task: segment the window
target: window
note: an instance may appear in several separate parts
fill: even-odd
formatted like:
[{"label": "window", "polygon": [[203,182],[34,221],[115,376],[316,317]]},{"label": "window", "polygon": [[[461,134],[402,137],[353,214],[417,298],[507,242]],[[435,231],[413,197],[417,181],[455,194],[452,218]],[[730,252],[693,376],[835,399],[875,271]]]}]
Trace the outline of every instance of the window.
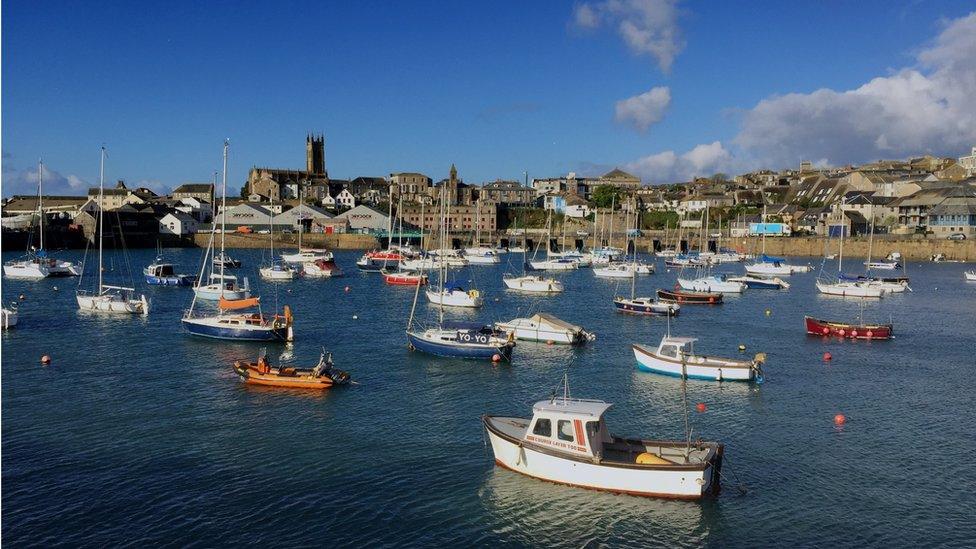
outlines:
[{"label": "window", "polygon": [[673,357],[671,358],[677,357],[677,347],[673,345],[667,345],[661,348],[661,354],[668,357]]},{"label": "window", "polygon": [[574,442],[574,430],[571,421],[567,420],[558,420],[558,438],[565,441]]},{"label": "window", "polygon": [[551,437],[551,421],[548,419],[543,419],[539,418],[541,419],[537,419],[535,425],[533,429],[533,434],[546,437]]}]

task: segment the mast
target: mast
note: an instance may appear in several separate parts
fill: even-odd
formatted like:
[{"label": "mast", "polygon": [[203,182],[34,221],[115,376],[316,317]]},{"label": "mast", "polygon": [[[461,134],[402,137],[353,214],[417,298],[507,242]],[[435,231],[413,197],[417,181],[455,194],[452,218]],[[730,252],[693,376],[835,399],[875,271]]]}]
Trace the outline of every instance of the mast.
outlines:
[{"label": "mast", "polygon": [[221,220],[221,252],[220,273],[221,299],[223,296],[225,285],[224,275],[226,259],[225,250],[225,233],[226,211],[226,187],[229,140],[225,139],[223,148],[222,185]]},{"label": "mast", "polygon": [[442,231],[441,240],[441,253],[437,254],[440,260],[440,264],[438,269],[439,287],[438,311],[439,317],[438,327],[442,327],[443,323],[443,308],[444,286],[444,279],[446,278],[447,266],[446,258],[440,254],[446,253],[445,243],[449,237],[450,231],[448,216],[449,208],[446,204],[446,200],[444,194],[444,186],[442,186],[441,193],[441,227]]},{"label": "mast", "polygon": [[298,253],[300,254],[302,250],[302,246],[303,222],[304,217],[301,212],[301,208],[303,204],[302,197],[302,187],[300,182],[299,185],[298,192],[299,202],[299,206],[298,204],[299,212],[298,219],[299,223],[298,244]]},{"label": "mast", "polygon": [[869,214],[871,218],[870,222],[869,243],[867,258],[865,265],[865,271],[867,274],[870,270],[870,266],[872,257],[873,243],[874,225],[873,206],[873,202],[869,209]]},{"label": "mast", "polygon": [[39,158],[38,169],[38,207],[39,215],[40,237],[40,245],[39,250],[43,252],[44,248],[44,220],[45,216],[43,208],[42,176],[43,166],[43,162]]},{"label": "mast", "polygon": [[[632,282],[631,287],[631,300],[633,300],[635,296],[635,292],[637,268],[637,252],[636,235],[635,231],[634,242],[633,265],[632,269],[631,278]],[[635,206],[635,229],[637,224],[636,219],[636,203]]]},{"label": "mast", "polygon": [[408,319],[407,334],[411,330],[420,288],[422,285],[422,278],[426,270],[425,266],[424,241],[424,232],[425,222],[424,207],[425,203],[421,198],[420,223],[420,239],[421,261],[420,269],[417,270],[421,273],[421,279],[416,285],[415,294],[411,308],[410,315]]},{"label": "mast", "polygon": [[609,235],[608,242],[608,246],[612,251],[613,237],[613,226],[615,207],[615,203],[616,193],[612,197],[611,207],[610,214]]},{"label": "mast", "polygon": [[99,185],[99,215],[98,222],[99,244],[99,281],[98,294],[101,295],[103,286],[103,235],[104,229],[103,222],[104,188],[104,169],[105,149],[104,144],[101,148]]},{"label": "mast", "polygon": [[[392,238],[392,211],[388,217],[387,243],[387,248],[388,252],[391,248]],[[391,185],[388,190],[389,194],[389,202],[391,210],[392,210],[392,206],[393,186]]]}]

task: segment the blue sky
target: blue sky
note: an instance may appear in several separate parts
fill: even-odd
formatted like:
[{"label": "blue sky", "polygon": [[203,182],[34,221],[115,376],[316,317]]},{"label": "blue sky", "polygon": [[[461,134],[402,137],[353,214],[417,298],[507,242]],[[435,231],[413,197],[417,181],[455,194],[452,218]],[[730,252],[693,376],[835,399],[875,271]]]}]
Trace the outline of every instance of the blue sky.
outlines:
[{"label": "blue sky", "polygon": [[416,170],[440,179],[453,161],[467,182],[558,175],[571,171],[594,173],[617,165],[638,173],[647,182],[675,181],[695,175],[791,166],[803,159],[835,165],[923,153],[958,156],[976,141],[976,17],[973,2],[677,2],[669,0],[606,0],[590,2],[326,2],[103,2],[2,2],[2,115],[3,195],[32,191],[37,157],[45,159],[51,192],[78,192],[97,181],[99,145],[109,147],[106,177],[166,190],[186,181],[205,181],[219,166],[222,139],[232,139],[229,183],[239,187],[251,165],[302,168],[306,131],[325,133],[329,175],[341,178]]}]

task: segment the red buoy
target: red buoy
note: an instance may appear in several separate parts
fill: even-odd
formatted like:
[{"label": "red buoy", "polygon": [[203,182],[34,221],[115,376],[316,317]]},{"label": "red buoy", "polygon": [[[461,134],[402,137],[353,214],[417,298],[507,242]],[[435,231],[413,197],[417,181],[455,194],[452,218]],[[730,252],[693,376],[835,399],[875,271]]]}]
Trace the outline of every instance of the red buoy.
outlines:
[{"label": "red buoy", "polygon": [[492,357],[492,362],[496,362],[496,363],[501,361],[501,355],[496,353]]},{"label": "red buoy", "polygon": [[703,403],[698,403],[696,406],[696,410],[701,413],[705,412],[707,410],[707,406]]},{"label": "red buoy", "polygon": [[835,425],[842,425],[846,423],[846,416],[843,414],[839,413],[834,416],[834,421]]},{"label": "red buoy", "polygon": [[827,352],[826,351],[823,355],[823,359],[824,361],[828,361],[832,360],[832,356],[831,353]]},{"label": "red buoy", "polygon": [[51,363],[51,357],[48,355],[43,355],[40,360],[42,364],[47,365]]}]

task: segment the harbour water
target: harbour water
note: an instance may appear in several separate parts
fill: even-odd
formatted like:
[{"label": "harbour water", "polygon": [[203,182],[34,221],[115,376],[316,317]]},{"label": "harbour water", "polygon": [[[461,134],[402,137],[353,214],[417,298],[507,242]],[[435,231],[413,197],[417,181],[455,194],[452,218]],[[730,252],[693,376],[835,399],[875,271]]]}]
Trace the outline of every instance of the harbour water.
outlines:
[{"label": "harbour water", "polygon": [[[296,343],[266,346],[272,361],[311,366],[324,346],[359,384],[318,394],[245,387],[230,370],[234,359],[256,357],[262,346],[195,339],[181,332],[179,318],[193,294],[189,289],[146,287],[139,274],[155,251],[130,251],[137,287],[146,291],[153,305],[149,318],[90,316],[76,311],[74,279],[2,282],[4,304],[22,295],[19,326],[2,335],[2,516],[4,541],[12,546],[137,544],[403,546],[818,546],[966,546],[976,540],[976,492],[973,380],[976,373],[976,284],[963,281],[964,264],[909,264],[913,291],[867,304],[865,321],[894,321],[896,339],[876,342],[828,340],[804,335],[803,314],[850,320],[859,313],[856,301],[817,295],[814,273],[792,276],[789,291],[751,290],[716,307],[685,307],[671,325],[672,334],[699,337],[698,351],[720,355],[768,353],[765,384],[688,382],[693,437],[726,443],[723,489],[718,498],[696,503],[619,496],[544,483],[495,467],[479,419],[483,412],[527,416],[534,401],[548,397],[567,371],[573,395],[614,402],[607,421],[616,434],[677,438],[684,436],[681,380],[636,371],[631,342],[656,344],[666,329],[665,319],[616,314],[609,300],[616,293],[629,295],[629,284],[596,279],[588,269],[565,274],[566,293],[540,299],[505,292],[500,279],[508,264],[461,270],[462,284],[471,279],[487,298],[482,311],[447,314],[455,319],[505,320],[543,310],[597,333],[597,340],[580,349],[519,342],[511,365],[441,359],[407,351],[404,330],[414,289],[386,286],[380,277],[355,272],[355,251],[335,254],[347,277],[270,285],[256,276],[262,250],[234,250],[266,308],[288,303],[296,315]],[[639,278],[639,295],[674,285],[675,272]],[[168,259],[195,273],[201,250],[168,250]],[[420,317],[429,318],[431,308],[420,297]],[[836,413],[846,414],[847,424],[834,426]],[[48,367],[38,362],[45,353],[54,359]]]}]

